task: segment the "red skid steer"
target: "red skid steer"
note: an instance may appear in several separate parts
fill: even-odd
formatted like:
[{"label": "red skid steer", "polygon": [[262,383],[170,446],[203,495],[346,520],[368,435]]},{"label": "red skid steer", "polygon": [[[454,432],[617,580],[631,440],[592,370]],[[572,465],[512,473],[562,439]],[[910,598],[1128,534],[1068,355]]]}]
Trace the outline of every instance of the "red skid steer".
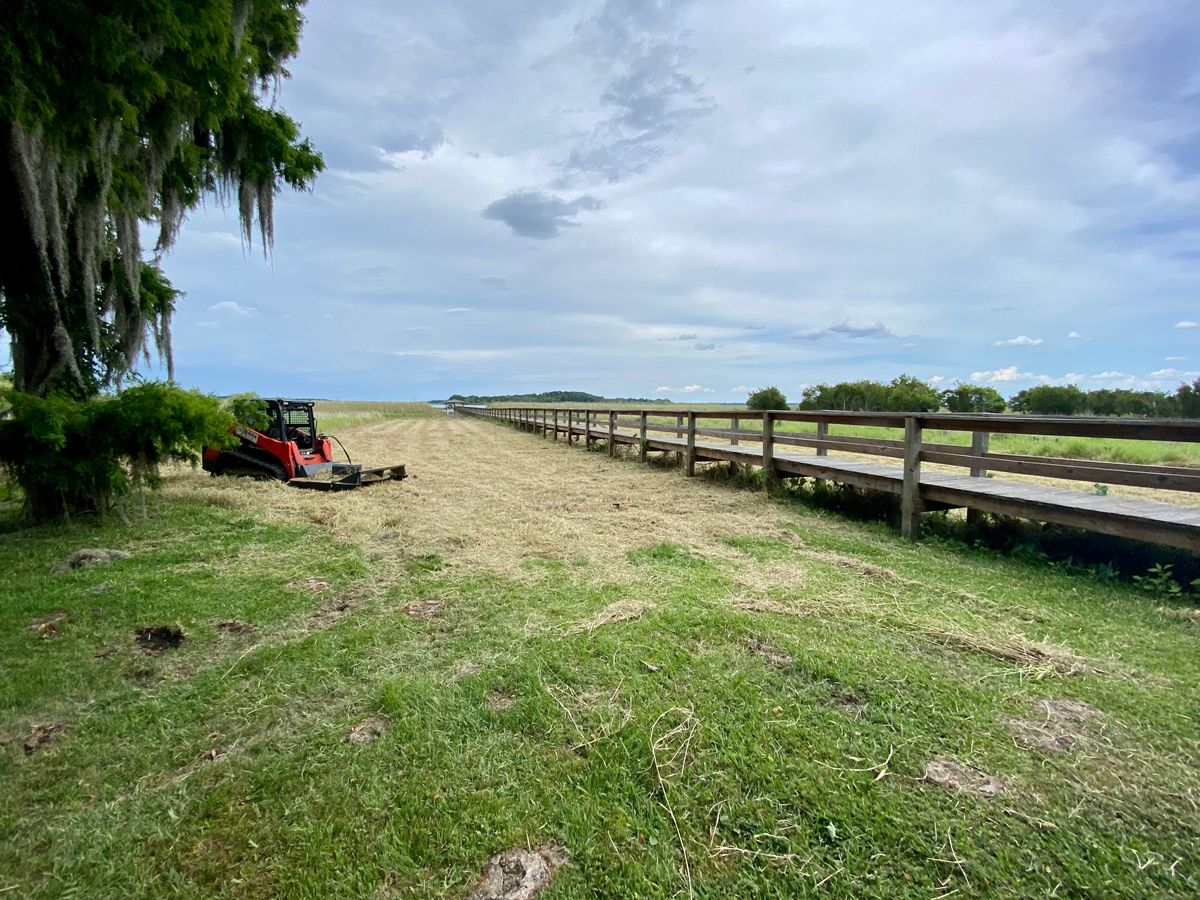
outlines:
[{"label": "red skid steer", "polygon": [[351,462],[335,462],[332,456],[331,439],[342,446],[336,437],[318,433],[313,400],[275,398],[265,400],[268,424],[261,431],[240,423],[231,431],[241,440],[238,445],[228,448],[204,448],[201,466],[214,475],[235,475],[281,480],[294,487],[330,491],[348,490],[393,479],[398,480],[406,477],[405,465],[394,465],[367,469]]}]

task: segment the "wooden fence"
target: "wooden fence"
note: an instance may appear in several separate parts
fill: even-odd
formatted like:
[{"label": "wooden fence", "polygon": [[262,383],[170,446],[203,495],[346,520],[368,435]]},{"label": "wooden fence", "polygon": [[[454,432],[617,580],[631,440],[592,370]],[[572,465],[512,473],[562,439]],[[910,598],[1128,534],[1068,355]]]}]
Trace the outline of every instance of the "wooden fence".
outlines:
[{"label": "wooden fence", "polygon": [[[1200,421],[934,413],[929,414],[668,409],[622,409],[519,406],[459,407],[457,413],[494,419],[572,442],[606,442],[609,454],[622,444],[636,447],[643,461],[649,452],[680,453],[687,476],[694,475],[698,461],[725,461],[761,466],[770,479],[799,476],[826,479],[901,496],[901,532],[907,538],[916,538],[919,513],[927,510],[965,507],[970,517],[982,511],[1054,523],[1182,548],[1200,554],[1200,508],[1155,500],[1129,498],[994,477],[991,472],[1182,492],[1200,492],[1200,468],[1123,463],[990,452],[990,434],[1042,435],[1144,441],[1200,442]],[[889,439],[830,433],[834,426],[871,426],[895,429],[901,436]],[[971,433],[970,445],[927,442],[923,435],[932,430]],[[793,422],[812,424],[813,432],[799,433],[778,427]],[[922,468],[923,462],[965,470],[964,474]],[[807,448],[812,454],[789,453],[790,447]],[[896,463],[862,460],[862,456],[890,459]],[[831,451],[858,457],[831,456]]]}]

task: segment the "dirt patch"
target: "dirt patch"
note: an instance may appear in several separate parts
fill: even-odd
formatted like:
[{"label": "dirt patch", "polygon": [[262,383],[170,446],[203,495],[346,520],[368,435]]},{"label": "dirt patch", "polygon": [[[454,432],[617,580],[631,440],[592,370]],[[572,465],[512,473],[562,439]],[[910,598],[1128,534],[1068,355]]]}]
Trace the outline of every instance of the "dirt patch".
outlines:
[{"label": "dirt patch", "polygon": [[26,756],[30,756],[41,749],[68,727],[63,723],[43,723],[35,726],[28,736],[23,740],[23,751]]},{"label": "dirt patch", "polygon": [[366,744],[375,742],[382,736],[390,723],[386,717],[369,717],[356,724],[344,737],[342,742],[354,744]]},{"label": "dirt patch", "polygon": [[134,633],[135,640],[141,649],[148,653],[160,653],[169,649],[178,648],[187,638],[185,632],[177,625],[160,624],[136,629]]},{"label": "dirt patch", "polygon": [[404,613],[411,618],[417,618],[426,619],[431,618],[438,614],[444,605],[442,601],[434,599],[424,599],[407,604],[403,609]]},{"label": "dirt patch", "polygon": [[515,697],[507,691],[497,688],[489,692],[487,696],[487,703],[490,709],[497,712],[503,711],[512,707],[515,701]]},{"label": "dirt patch", "polygon": [[1160,607],[1157,611],[1161,614],[1169,617],[1182,619],[1196,623],[1200,623],[1200,607]]},{"label": "dirt patch", "polygon": [[1103,712],[1097,708],[1085,702],[1072,699],[1051,699],[1039,701],[1039,705],[1049,718],[1072,722],[1082,721],[1089,718],[1103,716]]},{"label": "dirt patch", "polygon": [[63,627],[71,618],[69,613],[64,610],[54,610],[31,621],[27,627],[43,639],[47,639],[59,636]]},{"label": "dirt patch", "polygon": [[254,632],[257,628],[254,624],[234,619],[217,622],[213,627],[220,632],[228,634],[244,634]]},{"label": "dirt patch", "polygon": [[777,668],[784,668],[790,666],[794,663],[794,657],[787,653],[776,649],[769,643],[755,639],[749,639],[746,646],[749,653],[761,657],[771,665]]},{"label": "dirt patch", "polygon": [[865,714],[867,706],[866,701],[853,691],[848,689],[836,689],[830,700],[830,704],[836,709],[854,718],[860,718]]},{"label": "dirt patch", "polygon": [[292,589],[305,589],[317,593],[329,590],[331,586],[329,582],[314,578],[309,578],[302,580],[295,580],[287,582],[285,586]]},{"label": "dirt patch", "polygon": [[1027,748],[1062,753],[1073,751],[1079,742],[1079,736],[1061,728],[1048,721],[1037,721],[1015,717],[1005,717],[1000,720],[1012,734],[1015,742]]},{"label": "dirt patch", "polygon": [[545,845],[534,850],[515,848],[491,857],[484,869],[480,881],[466,896],[466,900],[530,900],[548,886],[556,870],[567,861],[567,854],[563,848],[551,845]]},{"label": "dirt patch", "polygon": [[999,776],[990,775],[977,768],[947,757],[938,757],[927,763],[924,770],[924,780],[964,793],[987,798],[992,797],[1011,786]]},{"label": "dirt patch", "polygon": [[115,561],[129,559],[131,555],[127,552],[113,549],[91,548],[85,548],[74,552],[64,560],[53,567],[54,573],[61,573],[84,567],[106,564]]},{"label": "dirt patch", "polygon": [[611,604],[592,617],[576,624],[568,629],[568,633],[591,632],[603,626],[639,618],[647,611],[654,608],[653,604],[643,601],[631,599],[625,599]]},{"label": "dirt patch", "polygon": [[1020,634],[1000,640],[982,636],[926,628],[925,633],[938,642],[946,645],[978,652],[1030,669],[1038,669],[1065,676],[1087,673],[1099,674],[1100,670],[1068,649],[1049,644],[1032,642]]}]

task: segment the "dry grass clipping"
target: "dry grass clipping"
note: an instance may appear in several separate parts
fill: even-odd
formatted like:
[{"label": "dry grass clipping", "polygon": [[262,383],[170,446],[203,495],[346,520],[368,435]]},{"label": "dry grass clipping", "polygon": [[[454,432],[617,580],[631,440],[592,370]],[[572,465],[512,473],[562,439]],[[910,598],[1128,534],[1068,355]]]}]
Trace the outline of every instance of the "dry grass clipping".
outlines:
[{"label": "dry grass clipping", "polygon": [[926,628],[925,633],[936,641],[946,645],[978,652],[1033,670],[1047,671],[1058,675],[1065,676],[1087,673],[1097,674],[1101,671],[1087,661],[1067,649],[1044,643],[1034,643],[1018,633],[1002,641],[984,636]]},{"label": "dry grass clipping", "polygon": [[772,613],[799,617],[803,617],[811,614],[811,610],[778,601],[768,596],[760,595],[738,595],[727,598],[725,602],[738,609],[749,612],[766,613]]},{"label": "dry grass clipping", "polygon": [[567,634],[576,634],[584,632],[592,632],[601,627],[620,622],[638,619],[647,611],[655,608],[654,604],[644,601],[633,599],[624,599],[609,605],[590,618],[570,626],[567,630]]}]

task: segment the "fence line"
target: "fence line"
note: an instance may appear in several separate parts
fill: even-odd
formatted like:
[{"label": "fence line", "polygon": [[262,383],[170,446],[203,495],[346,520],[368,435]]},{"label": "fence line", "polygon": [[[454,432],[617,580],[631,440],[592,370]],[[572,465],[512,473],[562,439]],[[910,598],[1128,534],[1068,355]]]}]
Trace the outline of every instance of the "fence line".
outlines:
[{"label": "fence line", "polygon": [[[1200,443],[1200,421],[934,413],[872,413],[829,411],[776,411],[514,406],[487,407],[457,406],[456,413],[498,420],[528,430],[588,446],[603,440],[611,456],[618,445],[636,446],[643,461],[649,452],[680,453],[687,476],[695,475],[697,461],[726,461],[761,466],[769,480],[796,476],[820,478],[898,494],[901,500],[901,533],[915,540],[921,512],[965,506],[969,519],[984,511],[1067,525],[1200,552],[1200,508],[1162,502],[1103,496],[992,477],[993,472],[1173,491],[1200,492],[1200,468],[1122,463],[990,452],[990,434],[1039,435]],[[829,433],[831,426],[875,426],[900,430],[902,438],[888,439]],[[934,430],[971,433],[971,445],[926,442],[924,432]],[[830,456],[830,451],[877,457],[897,463],[876,463]],[[966,470],[965,476],[921,469],[924,462]],[[781,430],[780,422],[814,424],[812,434]],[[788,453],[790,446],[813,450],[813,456]]]}]

